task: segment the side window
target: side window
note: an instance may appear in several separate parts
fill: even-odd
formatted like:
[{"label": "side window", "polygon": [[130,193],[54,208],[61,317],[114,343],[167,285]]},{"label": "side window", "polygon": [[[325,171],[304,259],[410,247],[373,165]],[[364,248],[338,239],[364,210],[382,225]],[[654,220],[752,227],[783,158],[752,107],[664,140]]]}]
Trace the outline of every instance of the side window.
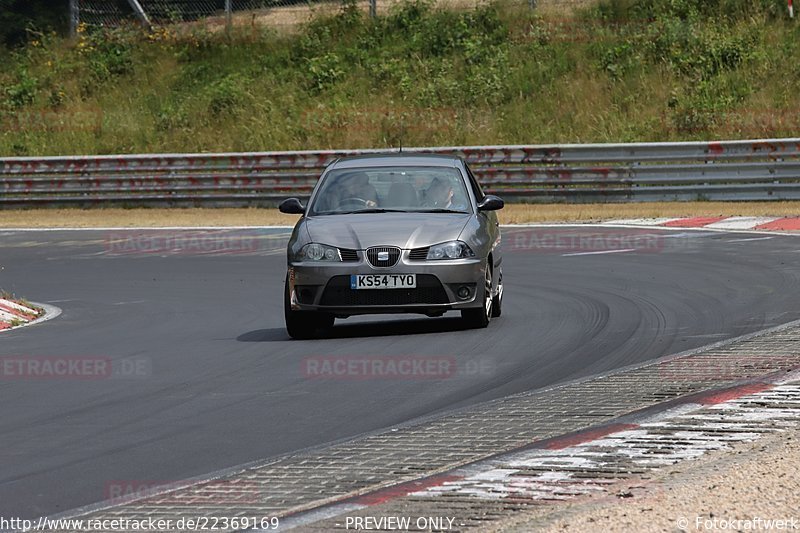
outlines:
[{"label": "side window", "polygon": [[469,179],[470,185],[472,189],[477,202],[479,202],[484,198],[484,194],[477,180],[468,165],[465,162],[465,166]]}]

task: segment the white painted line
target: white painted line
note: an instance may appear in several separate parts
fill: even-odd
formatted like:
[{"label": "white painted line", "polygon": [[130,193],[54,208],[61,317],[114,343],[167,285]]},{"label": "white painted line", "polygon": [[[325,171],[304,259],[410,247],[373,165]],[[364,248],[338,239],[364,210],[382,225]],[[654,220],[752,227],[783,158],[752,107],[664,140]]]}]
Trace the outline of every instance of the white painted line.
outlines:
[{"label": "white painted line", "polygon": [[628,225],[651,226],[658,226],[663,224],[669,222],[676,220],[683,220],[680,218],[669,218],[663,217],[661,218],[646,218],[626,219],[614,220],[608,221],[608,224]]},{"label": "white painted line", "polygon": [[746,242],[755,241],[768,240],[774,238],[773,236],[769,236],[765,237],[761,237],[749,238],[737,239],[725,241],[725,242],[730,243]]},{"label": "white painted line", "polygon": [[712,235],[716,235],[720,232],[708,231],[710,232],[699,232],[692,230],[687,232],[673,233],[663,235],[663,239],[672,238],[680,238],[703,237]]},{"label": "white painted line", "polygon": [[580,256],[589,255],[596,255],[618,253],[622,253],[627,252],[636,251],[636,249],[620,249],[618,250],[609,250],[586,252],[578,252],[574,253],[562,254],[562,257]]},{"label": "white painted line", "polygon": [[[667,232],[670,231],[674,232],[679,231],[696,232],[735,233],[761,235],[768,234],[774,236],[792,236],[797,237],[800,232],[769,230],[745,229],[709,228],[709,226],[697,227],[674,227],[660,226],[656,227],[646,226],[650,229]],[[603,223],[589,225],[585,224],[581,226],[588,227],[594,226],[598,227],[621,228],[627,228],[640,229],[645,226]],[[544,225],[538,226],[543,227]]]},{"label": "white painted line", "polygon": [[739,217],[731,217],[721,221],[706,225],[705,228],[724,229],[730,229],[734,230],[741,229],[753,229],[757,226],[780,219],[777,217]]}]

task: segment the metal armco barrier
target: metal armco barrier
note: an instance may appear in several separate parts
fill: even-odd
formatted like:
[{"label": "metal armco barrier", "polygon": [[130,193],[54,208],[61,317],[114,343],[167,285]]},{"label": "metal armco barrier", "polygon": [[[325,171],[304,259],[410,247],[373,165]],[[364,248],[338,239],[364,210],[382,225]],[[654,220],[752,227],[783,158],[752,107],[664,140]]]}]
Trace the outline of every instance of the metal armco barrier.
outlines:
[{"label": "metal armco barrier", "polygon": [[[488,192],[498,194],[512,202],[602,202],[700,200],[777,200],[800,199],[800,138],[740,141],[661,143],[412,148],[403,153],[431,153],[460,155],[469,163]],[[398,152],[394,150],[337,150],[288,152],[45,157],[39,158],[0,158],[0,207],[16,207],[189,205],[213,207],[220,206],[274,205],[288,196],[308,197],[323,168],[338,157],[361,154]]]}]

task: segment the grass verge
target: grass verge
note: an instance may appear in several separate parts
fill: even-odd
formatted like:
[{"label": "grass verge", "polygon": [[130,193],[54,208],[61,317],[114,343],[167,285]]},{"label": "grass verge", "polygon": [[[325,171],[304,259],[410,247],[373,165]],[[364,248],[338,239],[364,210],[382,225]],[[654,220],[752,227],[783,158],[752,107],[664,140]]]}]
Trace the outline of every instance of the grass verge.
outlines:
[{"label": "grass verge", "polygon": [[385,14],[371,20],[353,1],[344,3],[335,14],[321,14],[289,34],[265,25],[237,26],[232,34],[200,28],[160,27],[148,33],[134,27],[82,31],[74,42],[43,33],[22,49],[0,51],[0,156],[275,150],[412,146],[654,141],[792,136],[800,123],[796,96],[800,91],[800,27],[785,15],[785,2],[772,0],[604,0],[597,2],[553,2],[551,7],[531,10],[525,0],[459,3],[459,9],[444,9],[427,0],[397,3]]}]

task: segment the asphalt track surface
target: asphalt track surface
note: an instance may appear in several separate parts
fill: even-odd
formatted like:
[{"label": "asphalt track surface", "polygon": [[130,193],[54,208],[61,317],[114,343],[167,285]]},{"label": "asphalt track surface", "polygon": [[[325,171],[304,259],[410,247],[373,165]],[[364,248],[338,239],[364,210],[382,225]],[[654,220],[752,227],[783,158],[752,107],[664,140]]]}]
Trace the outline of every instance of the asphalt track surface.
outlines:
[{"label": "asphalt track surface", "polygon": [[[353,318],[338,322],[329,339],[291,342],[283,329],[282,302],[287,229],[210,232],[188,231],[0,231],[0,286],[33,300],[59,306],[64,313],[54,321],[0,334],[0,358],[109,358],[122,374],[90,379],[0,376],[0,516],[29,518],[52,514],[109,498],[117,487],[171,482],[383,428],[422,416],[633,364],[800,318],[800,240],[794,236],[608,228],[505,228],[505,296],[503,315],[484,330],[463,330],[456,314],[431,319],[412,316]],[[319,378],[308,375],[307,358],[378,358],[387,356],[455,359],[458,370],[445,376]],[[148,237],[131,246],[130,234]],[[569,235],[591,236],[583,241],[569,240]],[[634,235],[640,242],[626,249]]]}]

